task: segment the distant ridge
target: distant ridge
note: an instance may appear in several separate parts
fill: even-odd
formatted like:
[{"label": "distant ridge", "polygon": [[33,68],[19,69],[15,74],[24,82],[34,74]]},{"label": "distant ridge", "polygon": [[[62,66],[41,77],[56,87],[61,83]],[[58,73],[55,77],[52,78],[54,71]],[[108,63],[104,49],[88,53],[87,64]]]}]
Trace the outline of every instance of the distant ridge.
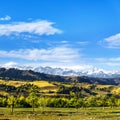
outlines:
[{"label": "distant ridge", "polygon": [[10,68],[8,69],[4,68],[0,68],[0,78],[3,79],[10,80],[8,79],[13,80],[27,81],[42,80],[50,81],[65,82],[77,82],[81,83],[84,82],[92,84],[103,84],[116,85],[120,85],[120,78],[102,78],[83,76],[66,76],[54,75],[48,74],[37,72],[30,70],[20,70],[16,68]]},{"label": "distant ridge", "polygon": [[33,66],[20,65],[12,63],[10,64],[2,65],[0,66],[8,69],[11,68],[16,68],[20,70],[31,70],[37,72],[48,74],[56,75],[65,76],[86,76],[91,77],[106,78],[120,78],[120,70],[108,70],[100,69],[96,67],[91,66],[83,67],[85,66],[79,67],[78,65],[77,70],[75,66],[75,68],[70,67],[72,68],[68,67],[70,68],[53,67],[47,66],[44,67],[42,66],[33,67]]}]

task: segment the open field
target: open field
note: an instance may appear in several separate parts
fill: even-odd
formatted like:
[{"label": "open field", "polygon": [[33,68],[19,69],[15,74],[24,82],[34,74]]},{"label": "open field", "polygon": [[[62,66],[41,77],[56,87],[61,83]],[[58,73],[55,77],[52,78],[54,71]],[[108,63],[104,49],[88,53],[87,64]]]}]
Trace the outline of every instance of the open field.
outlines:
[{"label": "open field", "polygon": [[74,108],[37,108],[36,107],[34,115],[32,112],[32,109],[30,108],[15,108],[13,116],[10,112],[12,110],[9,108],[0,108],[0,120],[120,120],[120,108],[104,108],[100,107],[96,108],[94,107],[92,108],[80,108],[77,110]]},{"label": "open field", "polygon": [[38,86],[39,87],[53,86],[54,86],[54,85],[46,81],[37,81],[29,82],[23,81],[19,81],[15,80],[17,81],[13,80],[15,81],[11,80],[0,80],[0,84],[2,84],[11,85],[16,87],[26,84],[33,84]]}]

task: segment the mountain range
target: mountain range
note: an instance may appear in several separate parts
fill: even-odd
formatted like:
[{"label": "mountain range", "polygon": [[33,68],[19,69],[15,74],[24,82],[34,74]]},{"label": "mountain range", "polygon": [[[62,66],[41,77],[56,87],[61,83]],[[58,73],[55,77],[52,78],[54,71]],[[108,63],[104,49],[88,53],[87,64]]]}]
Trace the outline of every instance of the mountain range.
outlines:
[{"label": "mountain range", "polygon": [[[85,75],[78,76],[74,74],[74,76],[70,74],[70,76],[68,76],[68,72],[69,73],[73,73],[73,71],[68,71],[63,73],[62,71],[62,74],[64,75],[58,75],[52,74],[55,72],[53,71],[51,75],[49,72],[50,71],[53,69],[49,67],[45,67],[48,69],[44,69],[43,67],[38,68],[40,69],[37,68],[33,70],[28,70],[24,68],[24,70],[20,68],[21,69],[15,68],[0,68],[0,78],[6,80],[13,80],[28,81],[41,80],[45,80],[51,82],[68,82],[66,83],[73,82],[77,82],[81,83],[83,82],[93,84],[103,84],[116,85],[120,85],[120,78],[118,77],[111,78],[97,77],[83,76]],[[59,72],[63,70],[61,68],[57,68],[54,70],[59,70]],[[45,73],[41,73],[45,71],[37,71],[39,70],[46,70],[47,74]],[[65,74],[66,72],[67,74]]]},{"label": "mountain range", "polygon": [[42,73],[55,75],[66,76],[86,76],[90,77],[105,78],[120,78],[120,72],[119,70],[113,71],[108,70],[100,69],[96,67],[89,67],[85,68],[87,67],[81,69],[81,68],[76,69],[72,68],[57,68],[57,67],[55,68],[47,66],[45,67],[40,66],[36,67],[28,66],[21,66],[17,64],[7,64],[9,65],[4,65],[0,67],[4,67],[8,69],[9,68],[16,68],[22,70],[31,70],[35,72],[39,72]]}]

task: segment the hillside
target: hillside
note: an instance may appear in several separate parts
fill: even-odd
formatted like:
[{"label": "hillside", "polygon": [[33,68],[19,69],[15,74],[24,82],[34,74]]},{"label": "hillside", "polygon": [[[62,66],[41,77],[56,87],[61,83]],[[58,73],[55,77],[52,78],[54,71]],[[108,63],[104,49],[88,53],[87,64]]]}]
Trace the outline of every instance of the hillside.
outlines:
[{"label": "hillside", "polygon": [[7,96],[11,94],[15,94],[17,93],[27,96],[29,92],[28,91],[32,88],[30,87],[34,86],[38,87],[39,91],[46,96],[62,96],[67,97],[71,95],[71,91],[72,93],[76,93],[76,91],[79,91],[80,96],[84,96],[82,97],[89,96],[94,96],[103,95],[107,96],[112,95],[119,95],[120,91],[119,89],[120,79],[118,78],[95,78],[84,76],[79,77],[75,76],[71,77],[72,76],[62,76],[46,74],[32,71],[33,70],[20,70],[13,68],[8,69],[4,68],[0,68],[0,79],[1,77],[0,84],[0,95],[3,96]]},{"label": "hillside", "polygon": [[119,97],[120,93],[120,91],[119,86],[111,85],[98,85],[83,83],[72,83],[70,84],[58,82],[54,82],[40,81],[26,82],[28,81],[21,81],[15,80],[17,81],[7,80],[0,80],[0,96],[2,97],[6,97],[12,94],[13,95],[18,96],[22,95],[24,96],[28,96],[29,92],[30,91],[32,87],[36,87],[38,89],[39,93],[45,96],[52,97],[70,97],[72,95],[76,94],[77,91],[79,95],[81,97],[99,96],[110,96],[115,95]]},{"label": "hillside", "polygon": [[53,75],[41,73],[32,71],[33,70],[21,70],[13,68],[8,69],[4,68],[0,68],[0,77],[1,79],[10,80],[15,80],[28,81],[43,80],[44,80],[48,81],[53,82],[51,81],[56,82],[54,81],[59,82],[73,82],[84,83],[82,82],[86,83],[95,84],[112,85],[119,85],[120,83],[120,78],[97,78],[93,77],[81,76],[65,76]]}]

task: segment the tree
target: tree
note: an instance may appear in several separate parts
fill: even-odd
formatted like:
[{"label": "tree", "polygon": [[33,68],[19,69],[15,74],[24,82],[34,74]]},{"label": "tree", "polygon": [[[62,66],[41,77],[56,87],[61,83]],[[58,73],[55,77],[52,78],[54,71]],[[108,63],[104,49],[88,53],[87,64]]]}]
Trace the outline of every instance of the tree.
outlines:
[{"label": "tree", "polygon": [[15,105],[17,101],[15,97],[12,95],[8,97],[8,101],[7,101],[9,106],[11,107],[11,114],[13,114]]},{"label": "tree", "polygon": [[116,106],[116,100],[115,96],[113,96],[109,98],[107,102],[108,102],[108,106],[112,107],[111,108],[115,106]]},{"label": "tree", "polygon": [[88,98],[87,101],[87,106],[90,107],[96,107],[97,106],[96,99],[98,99],[94,96],[92,96]]},{"label": "tree", "polygon": [[30,106],[27,102],[25,97],[22,95],[20,95],[17,99],[17,107],[30,107]]},{"label": "tree", "polygon": [[7,104],[7,99],[5,98],[0,97],[0,107],[5,107]]},{"label": "tree", "polygon": [[[78,105],[79,103],[78,103],[78,100],[81,95],[81,90],[80,91],[79,84],[78,84],[78,81],[76,80],[75,85],[74,85],[74,89],[75,89],[75,100],[77,101],[75,102],[76,112],[78,112],[78,107],[80,106]],[[81,89],[82,89],[82,86],[81,86]],[[82,84],[81,84],[82,85]]]},{"label": "tree", "polygon": [[34,109],[36,105],[37,107],[38,103],[38,98],[39,88],[37,86],[33,85],[30,90],[29,92],[30,92],[29,96],[27,98],[28,103],[32,106],[32,110],[34,114]]}]

